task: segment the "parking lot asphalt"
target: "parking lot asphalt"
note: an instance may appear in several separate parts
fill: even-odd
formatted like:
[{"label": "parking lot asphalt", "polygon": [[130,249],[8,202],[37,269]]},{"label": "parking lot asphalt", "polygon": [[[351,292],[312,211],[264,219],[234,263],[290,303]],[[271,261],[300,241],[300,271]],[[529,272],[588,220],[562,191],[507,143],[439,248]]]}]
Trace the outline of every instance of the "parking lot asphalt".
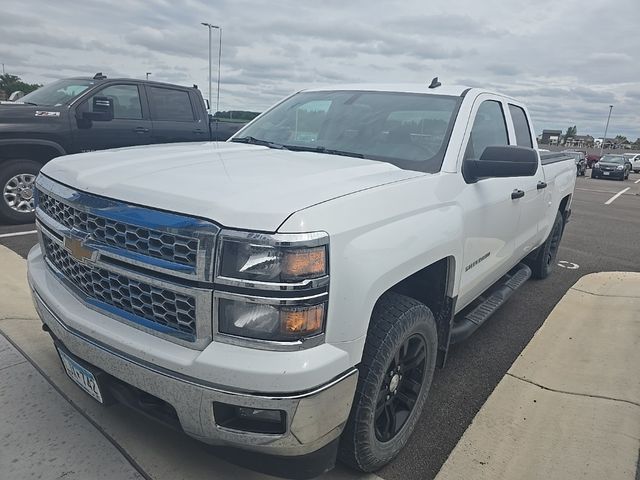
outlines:
[{"label": "parking lot asphalt", "polygon": [[[469,339],[453,348],[445,368],[436,372],[432,389],[423,414],[411,439],[399,457],[377,474],[383,478],[391,480],[400,479],[429,479],[434,477],[482,405],[562,296],[579,278],[588,273],[603,271],[640,271],[640,175],[633,174],[624,182],[609,180],[595,180],[588,177],[578,179],[572,206],[573,213],[564,235],[557,259],[560,264],[549,278],[543,281],[529,281],[480,329]],[[33,225],[0,226],[0,244],[7,246],[24,257],[36,240],[36,234],[12,236],[15,232],[28,232],[34,229]],[[168,431],[166,435],[180,435]]]}]

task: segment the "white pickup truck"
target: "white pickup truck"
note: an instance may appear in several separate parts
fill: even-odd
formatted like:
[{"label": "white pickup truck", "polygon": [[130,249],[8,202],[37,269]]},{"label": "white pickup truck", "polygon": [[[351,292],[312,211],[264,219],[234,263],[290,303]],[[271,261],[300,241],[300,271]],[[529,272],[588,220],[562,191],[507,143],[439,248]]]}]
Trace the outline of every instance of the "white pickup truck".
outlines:
[{"label": "white pickup truck", "polygon": [[67,156],[44,165],[36,184],[38,243],[28,255],[29,281],[44,330],[50,332],[69,377],[100,402],[120,401],[205,442],[253,452],[264,470],[273,458],[277,474],[312,475],[332,467],[337,457],[358,470],[373,471],[390,461],[406,443],[423,409],[436,365],[443,367],[449,346],[473,333],[528,277],[545,278],[551,272],[570,208],[576,178],[574,160],[561,154],[538,154],[534,132],[525,105],[514,99],[476,88],[392,85],[306,90],[290,96],[254,120],[225,143],[180,144],[138,147]]}]

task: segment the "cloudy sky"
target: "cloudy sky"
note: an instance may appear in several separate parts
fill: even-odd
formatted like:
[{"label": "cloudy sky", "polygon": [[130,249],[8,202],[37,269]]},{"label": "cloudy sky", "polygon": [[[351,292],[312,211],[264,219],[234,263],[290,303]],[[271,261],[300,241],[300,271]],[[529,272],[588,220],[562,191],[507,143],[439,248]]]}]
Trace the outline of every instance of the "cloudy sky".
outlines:
[{"label": "cloudy sky", "polygon": [[[373,0],[332,0],[316,1],[182,0],[107,0],[99,1],[3,0],[0,9],[0,59],[7,71],[31,82],[45,83],[62,77],[92,74],[100,70],[109,76],[143,77],[150,71],[154,80],[199,85],[206,98],[208,86],[208,36],[202,21],[223,26],[221,109],[262,110],[281,97],[306,86],[345,83],[426,82],[437,75],[443,83],[487,87],[525,100],[531,109],[537,129],[578,127],[578,133],[602,136],[609,105],[614,105],[608,137],[623,133],[632,141],[640,136],[640,0],[407,0],[400,2]],[[218,38],[214,30],[214,100]]]}]

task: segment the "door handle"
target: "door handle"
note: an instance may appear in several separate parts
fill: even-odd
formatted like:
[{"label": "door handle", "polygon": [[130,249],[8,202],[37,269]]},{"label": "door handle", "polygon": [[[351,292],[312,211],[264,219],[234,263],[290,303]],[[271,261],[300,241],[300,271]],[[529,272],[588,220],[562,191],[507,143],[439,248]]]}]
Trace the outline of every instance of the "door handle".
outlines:
[{"label": "door handle", "polygon": [[539,190],[543,189],[547,187],[547,183],[543,181],[539,181],[537,184],[537,189]]},{"label": "door handle", "polygon": [[517,199],[523,197],[524,197],[525,193],[524,191],[519,189],[515,189],[511,194],[511,198],[513,199]]},{"label": "door handle", "polygon": [[197,129],[193,130],[193,133],[198,134],[204,134],[205,132],[204,130],[200,129]]},{"label": "door handle", "polygon": [[134,128],[134,132],[140,134],[148,133],[149,131],[149,129],[148,128],[139,126],[139,127]]}]

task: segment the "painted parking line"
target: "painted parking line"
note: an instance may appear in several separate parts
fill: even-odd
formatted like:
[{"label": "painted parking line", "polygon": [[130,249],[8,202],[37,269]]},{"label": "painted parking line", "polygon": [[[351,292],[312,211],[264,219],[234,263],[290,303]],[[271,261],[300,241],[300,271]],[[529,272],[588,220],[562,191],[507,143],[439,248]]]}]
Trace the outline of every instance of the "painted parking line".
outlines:
[{"label": "painted parking line", "polygon": [[626,188],[620,191],[614,195],[608,200],[605,203],[605,205],[609,205],[610,204],[614,201],[620,196],[626,192],[631,188],[629,187]]},{"label": "painted parking line", "polygon": [[640,179],[639,179],[634,182],[636,184],[640,183]]},{"label": "painted parking line", "polygon": [[6,238],[10,237],[27,235],[32,234],[36,234],[38,230],[32,230],[30,231],[17,232],[2,234],[0,234],[0,238]]}]

